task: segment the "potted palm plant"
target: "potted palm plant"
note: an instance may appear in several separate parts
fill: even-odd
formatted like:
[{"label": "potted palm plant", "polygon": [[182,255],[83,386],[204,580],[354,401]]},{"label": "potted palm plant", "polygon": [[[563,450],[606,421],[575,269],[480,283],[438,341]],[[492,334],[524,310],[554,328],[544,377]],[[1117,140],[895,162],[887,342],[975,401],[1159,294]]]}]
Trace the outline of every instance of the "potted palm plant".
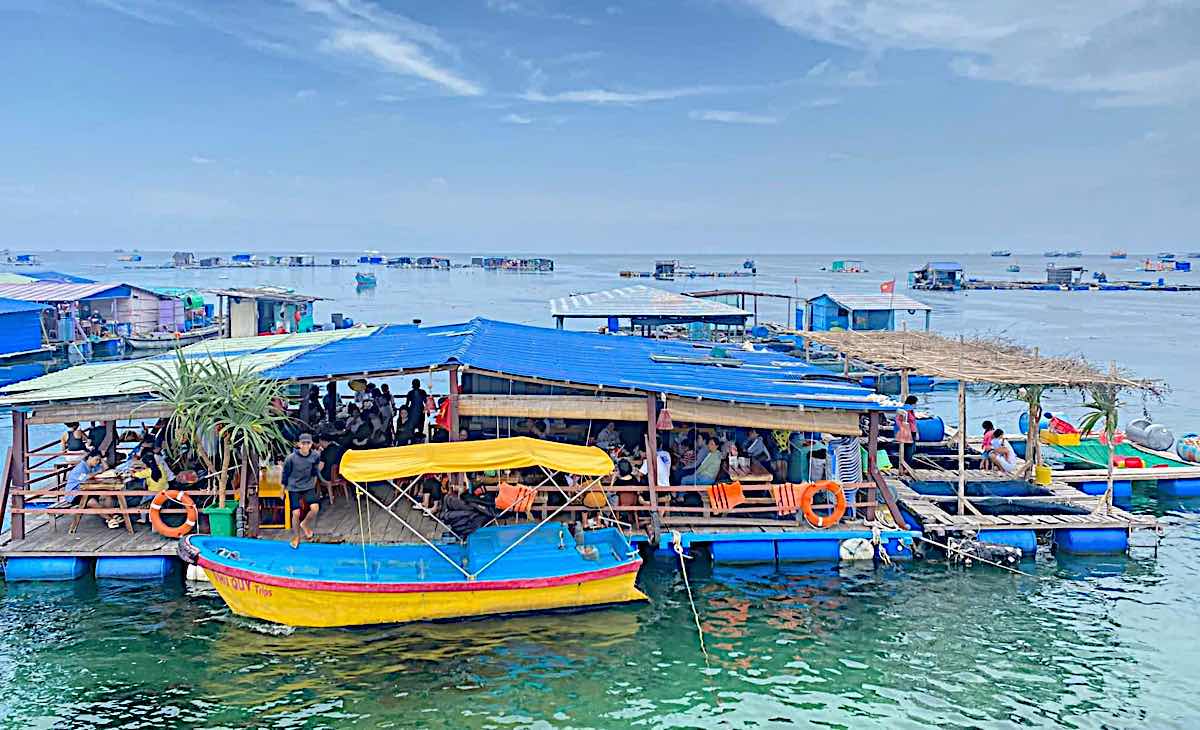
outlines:
[{"label": "potted palm plant", "polygon": [[1111,384],[1097,384],[1086,389],[1089,399],[1083,406],[1089,411],[1080,422],[1080,430],[1085,435],[1092,433],[1098,426],[1102,427],[1108,449],[1107,484],[1102,506],[1106,509],[1112,506],[1113,500],[1114,467],[1115,449],[1115,435],[1118,425],[1119,410],[1121,403],[1119,398],[1120,390],[1119,386]]},{"label": "potted palm plant", "polygon": [[216,503],[203,510],[209,518],[210,530],[213,534],[232,535],[237,501],[227,502],[227,495],[232,471],[237,466],[245,468],[275,450],[286,447],[281,429],[288,416],[275,405],[282,395],[282,385],[275,381],[262,379],[257,372],[240,362],[211,355],[201,358],[187,358],[179,350],[171,363],[153,362],[144,365],[151,394],[156,400],[169,403],[168,430],[171,443],[192,448],[210,474],[210,484],[216,491]]}]

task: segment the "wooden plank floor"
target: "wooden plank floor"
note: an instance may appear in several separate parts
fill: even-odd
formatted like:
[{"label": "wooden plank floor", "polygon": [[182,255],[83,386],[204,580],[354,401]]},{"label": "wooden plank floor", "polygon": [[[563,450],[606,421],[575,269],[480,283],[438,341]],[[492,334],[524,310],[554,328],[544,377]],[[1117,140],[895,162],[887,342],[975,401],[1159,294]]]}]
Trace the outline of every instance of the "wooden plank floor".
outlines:
[{"label": "wooden plank floor", "polygon": [[56,526],[48,515],[27,515],[25,540],[13,541],[9,532],[0,535],[0,556],[50,557],[63,556],[92,557],[170,555],[175,554],[176,540],[163,537],[154,532],[149,525],[134,523],[134,534],[130,535],[124,528],[109,529],[98,516],[86,515],[74,535],[68,532],[72,517],[68,515],[59,517]]}]

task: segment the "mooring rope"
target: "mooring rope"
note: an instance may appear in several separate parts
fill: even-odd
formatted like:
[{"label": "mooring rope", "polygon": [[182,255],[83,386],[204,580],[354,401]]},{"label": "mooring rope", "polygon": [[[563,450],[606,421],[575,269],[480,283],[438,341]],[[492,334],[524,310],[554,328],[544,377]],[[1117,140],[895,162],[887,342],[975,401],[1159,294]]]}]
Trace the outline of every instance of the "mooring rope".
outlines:
[{"label": "mooring rope", "polygon": [[690,585],[686,565],[681,533],[676,530],[672,530],[672,547],[678,557],[685,587],[698,635],[699,645],[703,655],[706,667],[709,668],[709,657],[706,646],[704,634]]}]

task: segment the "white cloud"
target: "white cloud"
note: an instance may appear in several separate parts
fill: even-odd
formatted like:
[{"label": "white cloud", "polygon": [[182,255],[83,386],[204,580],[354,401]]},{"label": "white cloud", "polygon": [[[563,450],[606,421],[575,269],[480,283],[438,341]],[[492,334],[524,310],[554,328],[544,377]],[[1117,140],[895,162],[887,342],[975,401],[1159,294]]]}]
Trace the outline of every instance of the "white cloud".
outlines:
[{"label": "white cloud", "polygon": [[822,97],[812,99],[802,102],[802,106],[809,108],[825,108],[835,106],[841,103],[841,99],[834,97]]},{"label": "white cloud", "polygon": [[809,68],[805,75],[810,78],[818,77],[825,73],[832,65],[832,59],[827,58]]},{"label": "white cloud", "polygon": [[[970,78],[1094,95],[1098,106],[1129,106],[1183,103],[1200,97],[1200,5],[1178,0],[838,0],[740,0],[785,27],[814,39],[879,55],[888,50],[937,50],[958,55],[950,66],[957,73]],[[829,68],[819,64],[809,72],[820,69],[819,76]]]},{"label": "white cloud", "polygon": [[432,178],[427,182],[426,187],[429,192],[434,193],[442,194],[449,191],[449,184],[446,178],[438,176]]},{"label": "white cloud", "polygon": [[417,45],[387,32],[339,29],[320,45],[323,50],[366,56],[393,73],[417,77],[438,85],[455,94],[463,96],[476,96],[484,93],[481,86],[439,66],[425,55]]},{"label": "white cloud", "polygon": [[604,89],[592,89],[576,90],[547,94],[540,91],[530,90],[520,96],[530,102],[548,103],[621,104],[630,105],[642,103],[664,101],[720,93],[730,90],[726,87],[710,86],[689,86],[630,92],[615,91]]},{"label": "white cloud", "polygon": [[193,164],[202,165],[207,165],[215,163],[214,159],[207,157],[198,155],[194,155],[189,159]]},{"label": "white cloud", "polygon": [[486,7],[495,12],[506,14],[568,22],[583,26],[591,26],[593,22],[591,18],[549,10],[540,0],[486,0]]},{"label": "white cloud", "polygon": [[302,89],[295,92],[294,97],[297,100],[304,100],[316,97],[318,92],[314,89]]},{"label": "white cloud", "polygon": [[762,115],[730,110],[692,110],[688,116],[694,120],[733,124],[758,125],[773,125],[779,123],[780,117],[769,115]]},{"label": "white cloud", "polygon": [[406,101],[407,97],[395,94],[380,94],[375,97],[375,100],[381,103],[398,103]]},{"label": "white cloud", "polygon": [[532,123],[536,120],[530,117],[515,113],[510,113],[501,118],[502,122],[510,124],[523,125],[527,125]]}]

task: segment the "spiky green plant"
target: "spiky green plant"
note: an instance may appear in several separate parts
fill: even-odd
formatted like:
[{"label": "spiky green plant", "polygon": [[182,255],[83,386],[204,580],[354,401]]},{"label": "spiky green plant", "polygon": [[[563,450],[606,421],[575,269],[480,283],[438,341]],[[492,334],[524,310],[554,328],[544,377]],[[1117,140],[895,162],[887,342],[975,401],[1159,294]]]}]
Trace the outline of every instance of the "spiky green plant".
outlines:
[{"label": "spiky green plant", "polygon": [[277,449],[287,448],[281,429],[289,417],[275,406],[283,391],[282,383],[263,379],[254,371],[239,361],[210,354],[201,358],[188,358],[179,350],[171,363],[149,362],[142,366],[150,393],[155,400],[170,404],[171,413],[167,420],[171,443],[191,446],[212,475],[217,474],[218,504],[224,506],[231,464],[234,458],[263,457]]},{"label": "spiky green plant", "polygon": [[1091,398],[1083,404],[1087,412],[1080,422],[1080,430],[1085,436],[1091,434],[1098,426],[1102,427],[1108,447],[1107,484],[1105,495],[1105,505],[1112,506],[1115,447],[1114,438],[1118,427],[1119,411],[1121,406],[1119,386],[1111,384],[1097,384],[1088,388],[1085,396]]}]

